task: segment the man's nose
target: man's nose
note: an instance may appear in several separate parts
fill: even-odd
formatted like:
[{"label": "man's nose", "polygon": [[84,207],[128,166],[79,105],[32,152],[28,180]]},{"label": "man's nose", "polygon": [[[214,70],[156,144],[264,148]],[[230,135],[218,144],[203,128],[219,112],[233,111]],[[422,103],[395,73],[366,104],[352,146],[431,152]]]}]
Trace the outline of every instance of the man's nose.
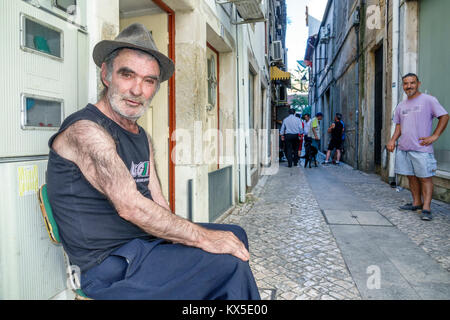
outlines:
[{"label": "man's nose", "polygon": [[142,89],[143,81],[140,79],[135,79],[134,83],[130,90],[131,94],[135,96],[138,96],[142,95],[143,90]]}]

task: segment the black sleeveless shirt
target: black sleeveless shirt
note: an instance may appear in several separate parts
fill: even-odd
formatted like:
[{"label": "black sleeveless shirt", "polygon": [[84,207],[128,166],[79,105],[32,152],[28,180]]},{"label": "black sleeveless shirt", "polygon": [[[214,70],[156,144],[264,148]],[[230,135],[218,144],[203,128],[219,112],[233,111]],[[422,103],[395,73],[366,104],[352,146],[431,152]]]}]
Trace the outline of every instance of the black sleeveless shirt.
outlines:
[{"label": "black sleeveless shirt", "polygon": [[92,104],[88,104],[85,108],[76,112],[65,119],[59,131],[49,139],[50,151],[47,172],[47,184],[49,200],[52,207],[55,220],[58,226],[62,244],[67,253],[72,264],[79,266],[82,272],[100,263],[115,249],[135,238],[155,238],[133,224],[121,218],[113,206],[106,197],[94,188],[85,178],[76,164],[58,155],[52,148],[52,144],[57,135],[79,120],[90,120],[100,125],[110,133],[116,143],[116,150],[130,172],[136,183],[137,188],[143,196],[152,199],[151,194],[148,188],[150,167],[149,145],[147,136],[143,128],[139,126],[139,134],[134,134],[124,129],[107,117]]}]

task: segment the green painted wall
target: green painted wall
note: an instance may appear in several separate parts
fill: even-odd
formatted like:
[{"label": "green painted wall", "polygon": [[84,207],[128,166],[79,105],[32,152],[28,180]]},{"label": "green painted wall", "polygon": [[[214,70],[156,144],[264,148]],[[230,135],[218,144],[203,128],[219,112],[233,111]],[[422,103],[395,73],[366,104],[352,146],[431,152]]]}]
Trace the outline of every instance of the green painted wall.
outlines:
[{"label": "green painted wall", "polygon": [[[421,91],[436,97],[444,108],[450,112],[450,40],[450,0],[421,0],[419,3],[419,69],[418,73],[421,83],[422,81]],[[448,127],[441,137],[434,145],[435,155],[438,162],[438,169],[450,172],[450,128]],[[437,124],[437,120],[435,120],[435,125]]]}]

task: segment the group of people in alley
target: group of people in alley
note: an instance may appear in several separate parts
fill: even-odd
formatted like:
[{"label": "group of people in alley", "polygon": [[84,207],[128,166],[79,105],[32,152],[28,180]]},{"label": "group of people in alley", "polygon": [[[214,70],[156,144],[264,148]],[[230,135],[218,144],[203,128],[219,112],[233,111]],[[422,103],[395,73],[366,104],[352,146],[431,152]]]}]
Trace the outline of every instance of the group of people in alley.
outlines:
[{"label": "group of people in alley", "polygon": [[[309,157],[314,156],[320,149],[321,142],[320,127],[320,123],[323,119],[323,114],[319,111],[312,119],[309,113],[301,114],[296,112],[294,108],[289,108],[289,116],[284,119],[280,131],[281,140],[284,144],[284,152],[288,163],[288,167],[297,166],[301,158],[305,159],[305,167]],[[333,121],[327,130],[331,138],[327,148],[326,159],[322,164],[326,165],[331,163],[339,165],[344,146],[345,134],[345,126],[341,113],[336,113]],[[335,149],[335,160],[330,161],[331,155]],[[302,152],[304,155],[300,156]]]},{"label": "group of people in alley", "polygon": [[[400,209],[414,211],[421,210],[421,219],[427,221],[432,220],[431,204],[433,191],[433,184],[432,177],[436,174],[437,166],[432,144],[437,140],[446,128],[449,117],[448,113],[435,97],[418,91],[421,84],[417,75],[413,73],[409,73],[402,77],[403,89],[407,98],[396,107],[393,117],[395,125],[395,131],[386,146],[388,151],[393,153],[395,149],[395,173],[407,176],[412,197],[412,202],[399,207]],[[284,119],[280,131],[281,139],[285,144],[285,152],[288,163],[288,167],[297,166],[299,159],[297,150],[301,148],[299,141],[313,140],[312,147],[320,149],[320,122],[324,116],[319,111],[311,122],[308,114],[304,114],[304,121],[294,116],[296,111],[290,108],[290,115]],[[336,113],[334,119],[327,131],[330,135],[330,141],[327,149],[326,158],[322,164],[326,165],[330,163],[331,152],[336,149],[336,159],[335,164],[339,164],[345,135],[345,126],[340,113]],[[438,119],[437,126],[432,133],[434,117]],[[307,157],[307,150],[305,150],[305,157]]]},{"label": "group of people in alley", "polygon": [[[99,100],[67,117],[58,131],[49,140],[50,151],[47,172],[48,194],[63,245],[71,264],[79,266],[81,273],[81,288],[88,297],[95,299],[106,299],[259,300],[260,296],[249,262],[250,258],[247,235],[244,229],[236,225],[209,223],[194,223],[173,213],[161,190],[156,169],[151,136],[136,122],[146,111],[162,82],[172,77],[175,69],[173,61],[156,48],[151,32],[142,24],[135,23],[127,27],[113,40],[101,40],[93,49],[93,60],[99,68],[104,90]],[[397,106],[394,118],[396,129],[386,148],[393,153],[398,138],[396,172],[408,176],[414,202],[401,207],[406,210],[422,210],[423,219],[431,220],[430,202],[433,186],[431,178],[435,173],[436,167],[432,146],[444,130],[448,121],[448,114],[435,98],[419,92],[420,83],[416,74],[403,77],[403,86],[408,98]],[[319,111],[312,119],[308,113],[301,120],[292,108],[281,129],[281,136],[286,145],[286,154],[289,168],[299,164],[302,137],[304,147],[320,149],[320,122],[324,117]],[[337,113],[327,130],[331,137],[324,165],[330,163],[331,151],[336,150],[336,164],[339,164],[344,139],[345,128],[341,114]],[[136,163],[147,169],[137,175],[132,173]],[[433,116],[440,120],[431,136]]]}]

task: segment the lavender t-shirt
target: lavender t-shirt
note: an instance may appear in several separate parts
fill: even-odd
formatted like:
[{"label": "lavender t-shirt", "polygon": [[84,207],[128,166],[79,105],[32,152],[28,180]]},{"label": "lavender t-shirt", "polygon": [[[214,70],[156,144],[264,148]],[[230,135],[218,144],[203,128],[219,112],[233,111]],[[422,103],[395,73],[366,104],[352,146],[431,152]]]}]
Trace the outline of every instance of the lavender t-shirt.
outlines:
[{"label": "lavender t-shirt", "polygon": [[399,139],[398,148],[404,151],[418,151],[422,152],[433,153],[433,149],[432,145],[426,146],[421,146],[419,138],[424,137],[428,137],[432,135],[433,117],[439,117],[448,113],[442,106],[435,97],[422,93],[418,97],[411,99],[407,99],[403,101],[397,106],[394,117],[394,123],[401,125],[401,135]]}]

